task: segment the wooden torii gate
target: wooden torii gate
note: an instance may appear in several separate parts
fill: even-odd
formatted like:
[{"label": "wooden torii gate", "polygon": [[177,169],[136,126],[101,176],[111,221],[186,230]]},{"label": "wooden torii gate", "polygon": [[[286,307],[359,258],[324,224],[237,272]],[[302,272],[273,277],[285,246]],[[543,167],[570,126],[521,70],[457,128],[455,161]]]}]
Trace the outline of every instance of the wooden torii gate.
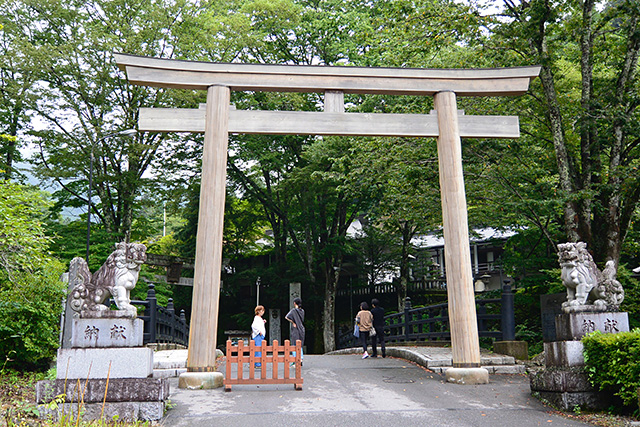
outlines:
[{"label": "wooden torii gate", "polygon": [[[522,95],[527,91],[531,80],[539,74],[540,66],[497,69],[414,69],[210,63],[162,59],[116,54],[116,61],[132,84],[207,91],[206,109],[140,109],[139,125],[140,131],[173,132],[204,132],[199,219],[197,235],[193,297],[187,368],[189,372],[211,372],[215,370],[215,355],[222,256],[222,243],[228,137],[228,133],[342,135],[414,137],[437,137],[447,273],[447,289],[454,366],[447,371],[448,379],[466,384],[488,382],[488,372],[480,367],[480,354],[470,256],[466,199],[464,185],[460,138],[519,138],[518,116],[472,116],[458,115],[456,96],[493,96]],[[236,110],[230,106],[230,90],[245,91],[307,92],[324,93],[324,112],[301,112]],[[344,93],[434,96],[435,115],[345,113]]]}]

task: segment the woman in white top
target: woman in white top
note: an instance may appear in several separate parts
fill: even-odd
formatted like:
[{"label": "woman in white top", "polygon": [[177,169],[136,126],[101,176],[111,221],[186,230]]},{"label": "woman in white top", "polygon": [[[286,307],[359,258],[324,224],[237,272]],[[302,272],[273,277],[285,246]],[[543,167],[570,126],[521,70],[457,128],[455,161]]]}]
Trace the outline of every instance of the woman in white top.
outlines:
[{"label": "woman in white top", "polygon": [[[251,326],[252,330],[252,334],[251,336],[254,341],[256,346],[260,347],[266,335],[266,319],[261,318],[265,312],[265,308],[261,305],[257,305],[254,311],[255,315],[253,322]],[[261,367],[261,362],[255,363],[255,367]],[[257,357],[261,357],[261,352],[256,352],[255,355]]]}]

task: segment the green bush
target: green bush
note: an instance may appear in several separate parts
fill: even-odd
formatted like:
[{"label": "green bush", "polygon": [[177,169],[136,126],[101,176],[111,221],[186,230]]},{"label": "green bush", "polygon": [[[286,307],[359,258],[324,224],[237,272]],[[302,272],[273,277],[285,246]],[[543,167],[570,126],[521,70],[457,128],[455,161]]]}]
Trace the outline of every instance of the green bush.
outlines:
[{"label": "green bush", "polygon": [[62,307],[61,301],[64,295],[64,286],[59,278],[64,269],[62,264],[50,256],[48,252],[49,239],[45,235],[42,221],[47,204],[46,197],[36,189],[6,181],[0,181],[0,368],[11,367],[22,370],[38,367],[44,369],[53,356],[58,345],[59,317]]},{"label": "green bush", "polygon": [[65,287],[59,278],[64,269],[61,263],[51,261],[47,268],[35,273],[13,276],[13,286],[0,289],[0,363],[16,369],[46,369],[50,360],[54,357],[59,343],[59,326]]},{"label": "green bush", "polygon": [[634,329],[633,331],[614,334],[603,334],[597,331],[583,338],[585,362],[591,384],[599,390],[609,392],[621,398],[625,406],[637,409],[638,396],[637,391],[640,386],[640,329]]}]

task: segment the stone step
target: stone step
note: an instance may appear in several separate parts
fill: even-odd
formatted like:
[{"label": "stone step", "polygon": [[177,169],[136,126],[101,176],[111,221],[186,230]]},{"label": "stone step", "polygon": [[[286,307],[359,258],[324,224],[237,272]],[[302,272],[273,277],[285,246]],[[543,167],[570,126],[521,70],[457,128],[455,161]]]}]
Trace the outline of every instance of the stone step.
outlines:
[{"label": "stone step", "polygon": [[153,351],[146,347],[113,347],[109,348],[62,348],[58,349],[56,365],[58,379],[71,379],[132,378],[147,378],[152,374],[153,366]]},{"label": "stone step", "polygon": [[[486,368],[489,374],[526,374],[526,367],[523,365],[483,365],[482,368]],[[429,369],[435,372],[440,374],[444,374],[447,369],[452,366],[443,366],[441,367],[429,367]]]},{"label": "stone step", "polygon": [[179,377],[181,373],[187,372],[186,366],[185,368],[171,369],[154,369],[153,372],[153,378],[160,379]]},{"label": "stone step", "polygon": [[[443,373],[453,365],[451,348],[447,347],[402,346],[389,346],[386,350],[388,356],[402,358],[414,362],[426,368],[438,373]],[[527,366],[516,364],[515,357],[497,354],[488,354],[486,353],[481,355],[481,366],[486,369],[491,374],[524,374]],[[328,354],[345,354],[362,353],[362,348],[349,348],[332,352]]]},{"label": "stone step", "polygon": [[172,350],[160,351],[154,352],[154,357],[153,366],[154,370],[158,370],[163,369],[165,370],[186,368],[187,360],[188,350],[182,349],[180,350]]}]

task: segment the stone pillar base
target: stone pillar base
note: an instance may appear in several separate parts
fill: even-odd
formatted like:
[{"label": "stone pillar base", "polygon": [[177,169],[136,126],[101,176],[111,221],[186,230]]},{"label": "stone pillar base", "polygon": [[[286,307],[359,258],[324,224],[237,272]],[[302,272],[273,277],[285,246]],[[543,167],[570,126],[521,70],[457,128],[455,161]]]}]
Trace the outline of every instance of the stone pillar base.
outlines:
[{"label": "stone pillar base", "polygon": [[489,384],[489,374],[487,369],[483,368],[449,368],[445,371],[445,375],[447,382],[450,382],[464,385],[485,384]]},{"label": "stone pillar base", "polygon": [[224,378],[223,374],[219,372],[185,372],[179,375],[179,379],[178,388],[194,390],[195,389],[212,389],[222,387]]},{"label": "stone pillar base", "polygon": [[572,367],[548,367],[540,371],[536,372],[530,374],[530,385],[531,391],[539,393],[541,397],[547,400],[557,407],[566,410],[572,410],[577,406],[584,410],[601,410],[606,408],[612,404],[612,396],[607,393],[596,390],[590,383],[588,379],[588,374],[584,368],[579,366]]},{"label": "stone pillar base", "polygon": [[66,380],[62,379],[46,381],[39,381],[36,386],[36,397],[40,418],[57,422],[63,415],[68,422],[64,425],[72,425],[80,412],[80,420],[87,421],[101,420],[107,422],[117,417],[118,421],[134,422],[139,421],[159,421],[164,415],[165,403],[169,395],[169,381],[162,379],[142,378],[104,379],[85,379],[81,381]]},{"label": "stone pillar base", "polygon": [[40,413],[40,418],[56,422],[62,417],[67,421],[75,421],[79,411],[81,411],[80,420],[85,421],[91,421],[102,420],[106,423],[115,418],[120,422],[155,421],[161,420],[164,416],[165,402],[160,401],[158,402],[115,402],[95,403],[86,403],[82,404],[74,403],[66,403],[54,406],[47,404],[38,405],[38,409]]},{"label": "stone pillar base", "polygon": [[558,408],[565,411],[573,411],[577,407],[583,410],[600,411],[604,410],[612,405],[611,395],[603,392],[561,392],[539,391],[539,396]]}]

